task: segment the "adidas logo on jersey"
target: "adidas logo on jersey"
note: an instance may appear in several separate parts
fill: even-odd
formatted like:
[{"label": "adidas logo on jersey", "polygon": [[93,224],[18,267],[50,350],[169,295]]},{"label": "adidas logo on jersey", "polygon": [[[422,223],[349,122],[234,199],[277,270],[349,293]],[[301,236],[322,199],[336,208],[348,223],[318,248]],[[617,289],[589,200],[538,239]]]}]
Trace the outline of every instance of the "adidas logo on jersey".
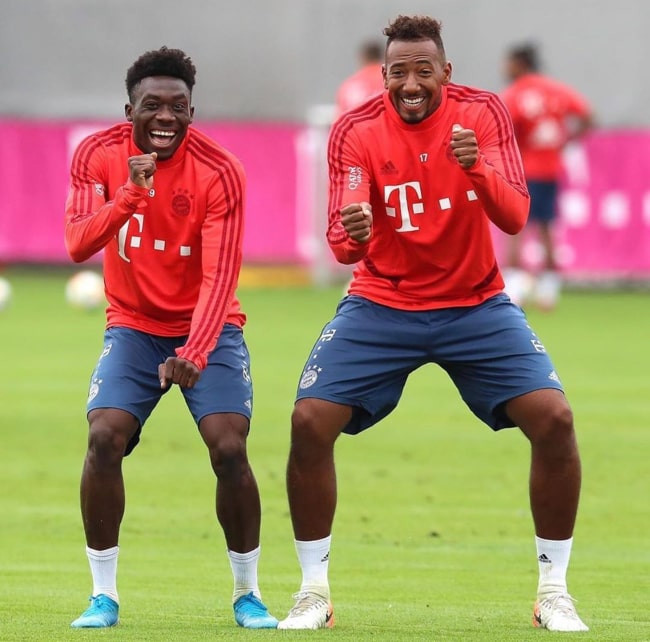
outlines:
[{"label": "adidas logo on jersey", "polygon": [[393,161],[389,161],[383,165],[380,169],[380,173],[383,175],[392,174],[396,174],[398,171],[392,162]]}]

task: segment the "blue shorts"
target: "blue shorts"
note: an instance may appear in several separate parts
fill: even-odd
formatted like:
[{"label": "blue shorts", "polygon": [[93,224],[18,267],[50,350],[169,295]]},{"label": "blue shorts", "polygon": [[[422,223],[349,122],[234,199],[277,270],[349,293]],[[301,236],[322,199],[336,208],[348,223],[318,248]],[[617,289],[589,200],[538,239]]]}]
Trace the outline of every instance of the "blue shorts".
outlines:
[{"label": "blue shorts", "polygon": [[[161,337],[122,327],[115,327],[105,330],[104,347],[91,378],[87,406],[87,412],[99,408],[117,408],[128,412],[135,416],[139,423],[139,430],[127,448],[127,455],[137,445],[142,427],[162,396],[176,385],[162,391],[158,374],[158,366],[171,356],[176,356],[175,349],[185,344],[187,337]],[[197,425],[204,416],[215,413],[237,413],[243,415],[250,421],[253,407],[253,390],[250,372],[250,359],[241,328],[227,323],[223,329],[216,347],[209,355],[208,362],[194,388],[180,388],[186,403]]]},{"label": "blue shorts", "polygon": [[340,302],[335,317],[324,327],[299,380],[297,399],[316,398],[354,407],[353,418],[343,431],[349,434],[356,434],[371,426],[389,414],[397,405],[409,374],[424,364],[437,363],[449,374],[464,401],[475,415],[494,430],[515,426],[504,410],[505,403],[512,398],[539,389],[550,388],[562,390],[562,386],[541,341],[529,326],[523,311],[504,294],[499,294],[476,306],[424,311],[403,311],[383,306],[357,296],[347,296]]},{"label": "blue shorts", "polygon": [[529,220],[542,223],[548,223],[554,220],[556,216],[556,206],[558,190],[558,184],[554,181],[546,181],[528,180],[527,185],[530,196],[530,207]]}]

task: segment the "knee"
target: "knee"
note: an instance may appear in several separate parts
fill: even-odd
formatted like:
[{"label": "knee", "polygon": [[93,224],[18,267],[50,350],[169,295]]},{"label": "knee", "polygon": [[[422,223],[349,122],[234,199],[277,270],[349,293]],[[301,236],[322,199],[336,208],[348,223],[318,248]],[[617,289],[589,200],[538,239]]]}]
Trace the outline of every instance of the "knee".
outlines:
[{"label": "knee", "polygon": [[318,430],[315,414],[311,409],[311,404],[307,403],[298,403],[294,408],[291,417],[291,439],[292,445],[310,444],[314,444],[321,440],[320,434]]},{"label": "knee", "polygon": [[217,477],[221,479],[233,477],[240,475],[248,468],[248,462],[245,441],[239,438],[228,438],[221,440],[210,449],[210,458],[212,467]]},{"label": "knee", "polygon": [[564,402],[545,409],[544,413],[529,426],[526,433],[534,446],[540,447],[568,454],[574,451],[576,446],[575,438],[573,413],[568,403]]},{"label": "knee", "polygon": [[329,407],[310,400],[302,400],[295,405],[291,418],[291,450],[294,455],[307,455],[311,453],[318,453],[332,449],[345,421],[335,415],[332,415]]},{"label": "knee", "polygon": [[565,439],[573,436],[574,426],[574,422],[573,413],[570,407],[567,403],[557,404],[550,414],[549,412],[547,431],[551,439]]},{"label": "knee", "polygon": [[232,470],[246,464],[247,460],[245,440],[235,435],[231,435],[220,440],[210,448],[210,458],[212,462],[212,466],[217,474],[224,473],[228,470]]},{"label": "knee", "polygon": [[248,468],[246,441],[248,429],[248,422],[238,417],[234,419],[228,416],[214,415],[202,422],[201,432],[208,448],[212,467],[217,477],[221,479],[238,475]]},{"label": "knee", "polygon": [[129,435],[111,423],[99,417],[90,422],[89,427],[87,457],[96,467],[109,467],[118,466],[124,456],[129,439]]}]

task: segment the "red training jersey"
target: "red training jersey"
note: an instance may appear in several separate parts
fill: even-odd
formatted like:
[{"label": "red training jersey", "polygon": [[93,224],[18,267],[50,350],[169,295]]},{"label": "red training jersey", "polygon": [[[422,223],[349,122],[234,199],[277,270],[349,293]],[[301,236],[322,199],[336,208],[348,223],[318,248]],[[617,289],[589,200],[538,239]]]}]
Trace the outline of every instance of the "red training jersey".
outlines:
[{"label": "red training jersey", "polygon": [[[474,305],[503,290],[504,283],[497,264],[492,242],[490,220],[507,233],[514,234],[522,229],[528,216],[529,197],[509,115],[501,100],[493,93],[453,84],[443,86],[441,105],[428,117],[418,124],[409,124],[401,119],[386,92],[340,117],[331,130],[328,145],[330,180],[328,242],[336,258],[344,264],[357,263],[349,292],[397,309],[415,310]],[[359,243],[349,237],[340,220],[340,211],[344,206],[364,201],[371,203],[373,215],[372,239],[367,243]],[[475,131],[479,146],[479,159],[469,170],[461,169],[450,148],[452,127],[456,124]]]},{"label": "red training jersey", "polygon": [[358,106],[369,98],[384,91],[384,82],[382,74],[382,63],[372,63],[362,67],[344,81],[340,86],[336,94],[336,115],[339,116],[344,112],[354,108]]},{"label": "red training jersey", "polygon": [[561,153],[568,139],[568,120],[572,117],[589,117],[590,107],[586,99],[569,86],[541,74],[527,73],[516,80],[503,92],[502,97],[511,115],[526,174],[529,179],[556,181],[561,169]]},{"label": "red training jersey", "polygon": [[128,157],[145,153],[133,142],[131,123],[124,123],[91,135],[83,140],[75,151],[71,166],[71,184],[65,210],[65,245],[72,259],[80,263],[102,250],[107,307],[107,327],[122,326],[161,336],[188,336],[186,343],[176,351],[178,356],[193,362],[202,370],[226,322],[242,327],[246,320],[235,294],[242,258],[243,221],[245,201],[245,174],[239,161],[207,136],[190,127],[183,142],[169,160],[157,161],[152,190],[136,186],[129,178]]}]

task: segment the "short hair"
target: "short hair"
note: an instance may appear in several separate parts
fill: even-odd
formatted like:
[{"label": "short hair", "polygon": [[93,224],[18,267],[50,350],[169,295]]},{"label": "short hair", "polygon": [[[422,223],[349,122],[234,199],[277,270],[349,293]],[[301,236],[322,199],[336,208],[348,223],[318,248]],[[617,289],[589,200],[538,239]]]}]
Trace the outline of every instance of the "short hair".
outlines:
[{"label": "short hair", "polygon": [[433,40],[444,60],[445,54],[443,41],[441,35],[442,24],[440,21],[427,16],[408,16],[400,15],[382,31],[387,38],[387,46],[394,40],[402,41]]},{"label": "short hair", "polygon": [[539,55],[537,46],[532,43],[526,43],[514,46],[509,51],[508,55],[510,59],[516,61],[530,71],[538,71],[540,67]]},{"label": "short hair", "polygon": [[126,87],[129,100],[133,101],[133,91],[144,78],[156,76],[167,76],[183,80],[191,93],[195,83],[196,69],[190,57],[182,50],[163,46],[157,50],[147,51],[136,60],[127,71],[126,80]]},{"label": "short hair", "polygon": [[365,42],[362,44],[359,50],[361,56],[364,60],[371,61],[379,61],[383,60],[384,54],[384,47],[383,43],[374,40]]}]

